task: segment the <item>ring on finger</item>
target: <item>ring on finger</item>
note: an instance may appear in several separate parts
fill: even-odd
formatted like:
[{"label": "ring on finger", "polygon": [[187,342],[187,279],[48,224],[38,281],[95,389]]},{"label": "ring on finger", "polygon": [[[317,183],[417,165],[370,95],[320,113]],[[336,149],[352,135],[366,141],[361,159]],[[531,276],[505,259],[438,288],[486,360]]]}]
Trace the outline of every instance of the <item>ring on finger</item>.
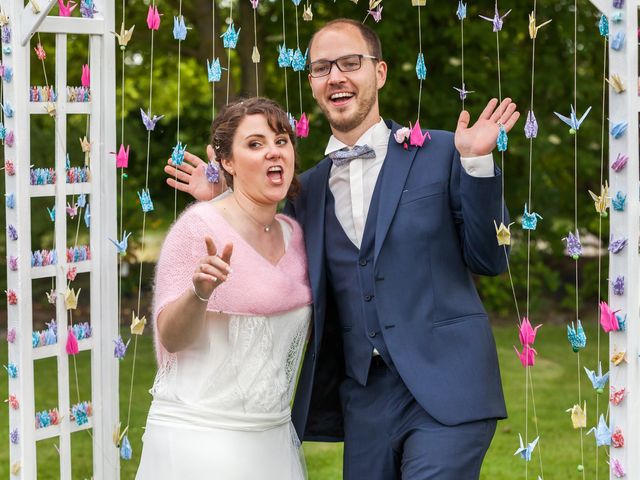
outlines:
[{"label": "ring on finger", "polygon": [[216,283],[217,283],[218,279],[217,277],[213,276],[213,282]]}]

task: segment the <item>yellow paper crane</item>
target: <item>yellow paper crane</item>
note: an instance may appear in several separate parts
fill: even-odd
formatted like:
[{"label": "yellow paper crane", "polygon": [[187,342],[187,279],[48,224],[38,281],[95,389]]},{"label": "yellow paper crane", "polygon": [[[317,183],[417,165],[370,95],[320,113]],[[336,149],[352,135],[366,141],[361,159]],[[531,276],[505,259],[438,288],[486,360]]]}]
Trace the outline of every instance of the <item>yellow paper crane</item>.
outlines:
[{"label": "yellow paper crane", "polygon": [[303,9],[303,20],[306,21],[312,21],[313,17],[313,14],[311,8],[311,4],[307,4]]},{"label": "yellow paper crane", "polygon": [[77,305],[78,299],[81,289],[80,289],[76,292],[72,289],[67,289],[66,293],[65,294],[65,305],[67,309],[68,310],[72,310],[77,308]]},{"label": "yellow paper crane", "polygon": [[45,108],[46,112],[52,117],[55,117],[56,115],[56,106],[55,104],[51,102],[47,102],[44,108]]},{"label": "yellow paper crane", "polygon": [[538,31],[539,29],[548,24],[552,21],[551,19],[537,26],[536,23],[535,13],[531,12],[529,15],[529,35],[532,40],[537,38]]},{"label": "yellow paper crane", "polygon": [[134,24],[128,31],[125,27],[124,21],[121,25],[120,33],[112,32],[118,39],[118,43],[123,51],[125,49],[132,37],[135,26]]},{"label": "yellow paper crane", "polygon": [[586,405],[586,401],[584,401],[584,408],[582,408],[577,404],[572,407],[566,411],[571,413],[571,419],[574,429],[586,428],[587,424],[587,420],[586,413],[587,412]]},{"label": "yellow paper crane", "polygon": [[625,350],[620,352],[615,352],[611,357],[611,361],[615,366],[619,366],[621,363],[626,361],[626,354]]},{"label": "yellow paper crane", "polygon": [[41,9],[39,3],[36,1],[38,0],[30,0],[32,10],[34,14],[36,14],[40,13]]},{"label": "yellow paper crane", "polygon": [[382,3],[382,0],[369,0],[369,10],[373,10],[374,9],[381,3]]},{"label": "yellow paper crane", "polygon": [[411,0],[412,2],[412,6],[426,6],[426,0]]},{"label": "yellow paper crane", "polygon": [[19,474],[21,470],[21,466],[20,461],[15,461],[11,466],[11,474],[13,475],[17,475]]},{"label": "yellow paper crane", "polygon": [[141,318],[137,317],[133,311],[132,314],[132,320],[130,328],[131,334],[138,335],[142,335],[147,321],[145,315]]},{"label": "yellow paper crane", "polygon": [[499,246],[506,245],[511,245],[510,228],[512,224],[513,226],[513,222],[506,227],[502,221],[499,227],[494,219],[494,222],[498,244]]},{"label": "yellow paper crane", "polygon": [[614,74],[609,77],[611,78],[606,79],[607,83],[617,92],[615,93],[621,93],[627,90],[622,79],[618,74]]},{"label": "yellow paper crane", "polygon": [[253,47],[252,56],[252,62],[258,64],[256,63],[260,63],[260,54],[256,45]]},{"label": "yellow paper crane", "polygon": [[595,210],[603,217],[607,217],[607,210],[610,206],[611,198],[608,193],[608,182],[605,180],[605,184],[601,186],[601,195],[597,195],[589,190],[589,193],[594,201]]},{"label": "yellow paper crane", "polygon": [[0,26],[4,26],[9,24],[9,18],[1,8],[0,9]]},{"label": "yellow paper crane", "polygon": [[88,140],[86,136],[82,137],[84,138],[79,138],[79,141],[81,145],[82,152],[87,153],[91,151],[91,144]]}]

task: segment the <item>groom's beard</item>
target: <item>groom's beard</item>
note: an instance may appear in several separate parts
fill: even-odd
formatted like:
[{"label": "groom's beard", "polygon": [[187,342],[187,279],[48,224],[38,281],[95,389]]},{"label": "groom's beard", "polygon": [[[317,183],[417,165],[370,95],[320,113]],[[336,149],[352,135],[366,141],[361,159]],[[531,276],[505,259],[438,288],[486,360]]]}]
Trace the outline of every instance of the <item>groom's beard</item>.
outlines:
[{"label": "groom's beard", "polygon": [[357,95],[356,100],[357,104],[357,108],[355,112],[347,117],[334,112],[331,106],[323,102],[318,104],[325,115],[331,127],[338,132],[347,133],[360,126],[366,118],[375,104],[377,97],[377,90],[375,87],[367,91],[363,91]]}]

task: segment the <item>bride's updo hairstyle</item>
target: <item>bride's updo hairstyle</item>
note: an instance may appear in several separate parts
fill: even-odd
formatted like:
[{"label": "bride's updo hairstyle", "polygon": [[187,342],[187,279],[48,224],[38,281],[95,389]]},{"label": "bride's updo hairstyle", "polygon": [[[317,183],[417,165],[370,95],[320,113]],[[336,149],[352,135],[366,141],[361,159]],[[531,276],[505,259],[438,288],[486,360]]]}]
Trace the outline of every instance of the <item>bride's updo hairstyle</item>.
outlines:
[{"label": "bride's updo hairstyle", "polygon": [[[221,159],[233,159],[232,145],[238,127],[246,115],[263,115],[266,119],[269,126],[276,134],[286,134],[294,147],[294,169],[297,165],[296,137],[286,113],[277,102],[263,97],[253,97],[248,99],[239,99],[224,106],[218,113],[211,126],[211,144],[224,175],[227,185],[233,189],[233,176],[226,171],[222,165]],[[286,197],[290,199],[295,197],[299,191],[300,185],[295,172]]]}]

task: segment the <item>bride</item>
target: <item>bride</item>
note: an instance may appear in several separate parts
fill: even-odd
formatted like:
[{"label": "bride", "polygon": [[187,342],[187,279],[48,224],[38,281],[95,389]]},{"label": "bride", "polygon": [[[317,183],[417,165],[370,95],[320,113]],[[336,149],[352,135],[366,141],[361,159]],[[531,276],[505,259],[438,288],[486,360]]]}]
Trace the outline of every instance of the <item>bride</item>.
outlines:
[{"label": "bride", "polygon": [[226,105],[212,124],[212,146],[231,191],[213,201],[197,203],[186,210],[173,225],[163,245],[157,267],[154,300],[155,338],[159,369],[151,392],[153,396],[143,440],[144,444],[137,479],[299,480],[306,477],[300,445],[290,420],[290,405],[302,352],[307,338],[311,311],[311,293],[308,282],[303,237],[299,224],[275,211],[279,202],[296,191],[294,135],[284,111],[275,102],[260,97]]}]

